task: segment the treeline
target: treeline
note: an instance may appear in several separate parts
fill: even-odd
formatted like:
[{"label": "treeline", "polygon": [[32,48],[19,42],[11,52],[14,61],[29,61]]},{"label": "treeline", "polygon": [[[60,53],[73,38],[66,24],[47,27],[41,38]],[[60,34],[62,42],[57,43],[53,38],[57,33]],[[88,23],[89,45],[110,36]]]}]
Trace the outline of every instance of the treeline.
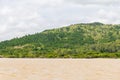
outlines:
[{"label": "treeline", "polygon": [[1,42],[0,45],[0,56],[3,57],[9,57],[26,58],[24,57],[31,58],[29,57],[38,58],[94,58],[103,57],[115,58],[119,58],[120,56],[120,25],[104,24],[97,22],[93,23],[89,23],[83,24],[84,23],[71,25],[70,26],[61,28],[43,31],[44,32],[34,34],[32,35],[27,35],[23,37],[19,38],[15,38],[11,40]]}]

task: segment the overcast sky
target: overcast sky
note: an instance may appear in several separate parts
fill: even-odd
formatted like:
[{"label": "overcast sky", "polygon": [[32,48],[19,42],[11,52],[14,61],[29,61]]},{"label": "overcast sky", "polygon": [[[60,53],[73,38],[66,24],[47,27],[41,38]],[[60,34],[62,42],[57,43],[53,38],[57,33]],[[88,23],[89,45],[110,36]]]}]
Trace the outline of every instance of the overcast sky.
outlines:
[{"label": "overcast sky", "polygon": [[0,41],[11,39],[18,36],[19,37],[28,34],[32,34],[38,32],[40,32],[46,29],[49,29],[63,26],[77,23],[92,22],[101,22],[106,23],[119,24],[120,22],[120,0],[0,0]]}]

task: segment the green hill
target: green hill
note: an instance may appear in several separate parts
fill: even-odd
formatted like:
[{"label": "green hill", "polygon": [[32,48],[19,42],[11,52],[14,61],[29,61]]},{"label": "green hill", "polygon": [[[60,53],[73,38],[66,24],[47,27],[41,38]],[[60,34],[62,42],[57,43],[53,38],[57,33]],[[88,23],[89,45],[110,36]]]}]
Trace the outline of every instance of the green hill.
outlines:
[{"label": "green hill", "polygon": [[110,24],[105,24],[97,22],[93,22],[95,23],[87,23],[75,24],[65,27],[55,29],[47,30],[44,31],[40,33],[38,33],[31,35],[27,35],[23,37],[19,38],[15,38],[11,40],[4,41],[0,43],[0,53],[1,57],[12,57],[23,58],[25,57],[30,58],[28,57],[39,58],[119,58],[120,56],[120,25]]}]

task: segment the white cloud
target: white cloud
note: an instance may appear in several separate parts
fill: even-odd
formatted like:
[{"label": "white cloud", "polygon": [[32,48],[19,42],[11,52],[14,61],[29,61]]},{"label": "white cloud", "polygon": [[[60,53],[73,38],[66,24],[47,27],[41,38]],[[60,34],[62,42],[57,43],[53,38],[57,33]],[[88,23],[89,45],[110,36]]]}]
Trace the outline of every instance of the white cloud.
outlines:
[{"label": "white cloud", "polygon": [[119,19],[120,19],[119,15],[120,11],[120,8],[118,4],[120,4],[120,1],[116,0],[103,0],[105,1],[99,0],[0,0],[0,41],[13,38],[13,37],[22,36],[26,34],[31,34],[42,31],[46,29],[48,29],[61,26],[66,25],[77,23],[89,22],[98,21],[106,23],[120,23]]},{"label": "white cloud", "polygon": [[120,4],[120,0],[66,0],[66,1],[75,3],[83,5],[87,4],[85,5],[106,5],[104,6],[109,5],[113,5]]}]

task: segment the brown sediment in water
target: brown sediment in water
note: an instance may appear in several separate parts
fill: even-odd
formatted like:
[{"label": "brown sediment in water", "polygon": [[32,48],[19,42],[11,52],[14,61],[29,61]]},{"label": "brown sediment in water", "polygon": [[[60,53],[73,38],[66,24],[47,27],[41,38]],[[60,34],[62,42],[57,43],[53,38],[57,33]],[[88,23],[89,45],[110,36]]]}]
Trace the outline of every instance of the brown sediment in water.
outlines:
[{"label": "brown sediment in water", "polygon": [[0,59],[0,80],[119,80],[120,78],[120,60],[118,59]]}]

